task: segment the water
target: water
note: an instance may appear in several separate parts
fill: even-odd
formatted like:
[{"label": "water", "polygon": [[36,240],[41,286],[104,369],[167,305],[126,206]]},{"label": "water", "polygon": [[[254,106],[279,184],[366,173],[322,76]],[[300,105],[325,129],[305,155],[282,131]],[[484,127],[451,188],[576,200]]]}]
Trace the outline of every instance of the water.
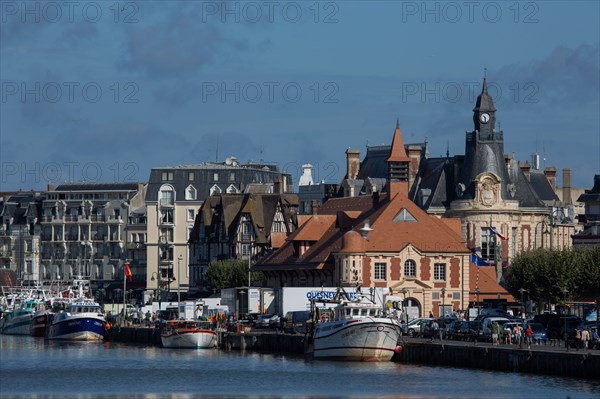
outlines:
[{"label": "water", "polygon": [[136,398],[140,399],[234,397],[344,398],[348,397],[445,398],[600,398],[600,381],[446,368],[406,365],[391,362],[379,363],[361,363],[308,361],[301,357],[251,353],[227,352],[216,350],[175,350],[110,342],[100,343],[46,341],[30,337],[0,335],[0,398]]}]

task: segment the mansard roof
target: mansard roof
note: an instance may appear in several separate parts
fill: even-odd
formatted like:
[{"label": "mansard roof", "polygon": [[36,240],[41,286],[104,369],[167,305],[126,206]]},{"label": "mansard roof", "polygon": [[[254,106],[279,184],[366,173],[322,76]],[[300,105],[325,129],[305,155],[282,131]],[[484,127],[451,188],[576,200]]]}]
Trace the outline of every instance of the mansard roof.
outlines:
[{"label": "mansard roof", "polygon": [[594,178],[594,185],[592,189],[590,190],[585,190],[585,193],[581,195],[580,196],[577,201],[580,202],[589,202],[600,201],[600,175],[595,175]]},{"label": "mansard roof", "polygon": [[61,184],[54,189],[54,191],[133,191],[138,190],[140,183],[133,182],[131,183],[124,183],[116,182],[114,183],[65,183]]}]

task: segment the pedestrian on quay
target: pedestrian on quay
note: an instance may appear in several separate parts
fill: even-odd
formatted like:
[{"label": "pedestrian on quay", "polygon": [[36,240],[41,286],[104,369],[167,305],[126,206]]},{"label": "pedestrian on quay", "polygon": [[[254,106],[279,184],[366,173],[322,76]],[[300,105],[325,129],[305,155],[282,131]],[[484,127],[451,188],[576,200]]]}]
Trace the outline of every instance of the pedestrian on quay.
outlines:
[{"label": "pedestrian on quay", "polygon": [[149,310],[147,310],[147,312],[145,314],[145,321],[146,327],[149,327],[150,325],[151,314]]},{"label": "pedestrian on quay", "polygon": [[586,327],[584,327],[582,332],[581,333],[581,340],[583,344],[583,348],[586,350],[588,349],[588,345],[589,337],[590,339],[589,333]]},{"label": "pedestrian on quay", "polygon": [[505,326],[504,329],[504,343],[510,345],[512,344],[512,332],[510,328],[511,327]]},{"label": "pedestrian on quay", "polygon": [[495,321],[493,321],[492,324],[492,342],[494,346],[495,346],[499,345],[499,341],[498,337],[500,328],[499,329],[499,324]]},{"label": "pedestrian on quay", "polygon": [[518,324],[516,324],[513,329],[513,332],[515,336],[515,345],[518,345],[520,350],[522,347],[522,327]]},{"label": "pedestrian on quay", "polygon": [[[433,342],[438,334],[439,330],[439,326],[437,322],[434,319],[431,325],[432,331],[431,342]],[[441,334],[440,336],[440,341],[441,339]]]},{"label": "pedestrian on quay", "polygon": [[530,324],[528,324],[526,329],[525,332],[527,347],[529,350],[531,346],[532,337],[533,335],[533,331]]},{"label": "pedestrian on quay", "polygon": [[575,339],[574,344],[577,350],[580,348],[581,340],[581,332],[579,328],[576,328],[575,331]]}]

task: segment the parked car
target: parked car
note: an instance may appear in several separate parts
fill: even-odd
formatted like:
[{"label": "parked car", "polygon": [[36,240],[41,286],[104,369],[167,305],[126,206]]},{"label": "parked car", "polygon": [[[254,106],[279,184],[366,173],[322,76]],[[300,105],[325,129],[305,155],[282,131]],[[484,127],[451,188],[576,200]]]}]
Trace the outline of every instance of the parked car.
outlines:
[{"label": "parked car", "polygon": [[309,324],[311,316],[309,311],[290,311],[285,314],[283,324],[284,332],[293,334],[298,333],[304,333],[308,332]]},{"label": "parked car", "polygon": [[403,333],[408,335],[411,337],[416,336],[420,336],[423,331],[424,334],[426,329],[427,331],[427,326],[434,320],[431,318],[418,318],[412,320],[407,324],[403,325]]},{"label": "parked car", "polygon": [[264,314],[260,316],[254,322],[254,327],[257,328],[269,328],[270,326],[270,319],[277,315],[271,314]]},{"label": "parked car", "polygon": [[[456,335],[457,339],[465,341],[482,341],[488,339],[483,335],[483,331],[482,322],[475,320],[471,321],[463,321],[460,325]],[[491,340],[491,333],[490,338]]]},{"label": "parked car", "polygon": [[463,322],[458,320],[455,320],[446,326],[445,331],[445,335],[447,339],[454,339],[452,340],[459,339],[459,336],[460,338],[459,331],[460,327]]},{"label": "parked car", "polygon": [[546,330],[543,325],[544,324],[538,323],[533,322],[529,324],[531,327],[533,331],[532,341],[535,343],[540,344],[546,344],[547,339]]}]

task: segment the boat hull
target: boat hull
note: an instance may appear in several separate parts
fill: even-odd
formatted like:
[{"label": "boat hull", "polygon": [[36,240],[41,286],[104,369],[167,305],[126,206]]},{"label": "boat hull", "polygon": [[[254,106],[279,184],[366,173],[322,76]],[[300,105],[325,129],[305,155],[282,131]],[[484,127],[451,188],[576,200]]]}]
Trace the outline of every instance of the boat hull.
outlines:
[{"label": "boat hull", "polygon": [[46,337],[46,332],[47,324],[52,313],[51,311],[47,310],[42,310],[34,313],[32,319],[30,331],[30,335],[36,337]]},{"label": "boat hull", "polygon": [[105,322],[103,318],[98,316],[86,316],[80,315],[64,316],[57,319],[59,315],[55,315],[54,320],[48,323],[47,338],[51,340],[68,340],[91,341],[100,341],[104,339],[106,333],[105,326]]},{"label": "boat hull", "polygon": [[380,319],[368,318],[324,323],[320,324],[313,336],[314,349],[313,358],[318,359],[348,360],[365,361],[390,361],[394,355],[400,334],[399,327],[388,319]]},{"label": "boat hull", "polygon": [[216,332],[211,330],[183,330],[175,329],[161,334],[161,341],[164,348],[178,348],[201,349],[215,348],[217,340]]},{"label": "boat hull", "polygon": [[32,313],[16,316],[6,320],[2,328],[2,334],[11,335],[30,335],[30,333],[32,322]]}]

